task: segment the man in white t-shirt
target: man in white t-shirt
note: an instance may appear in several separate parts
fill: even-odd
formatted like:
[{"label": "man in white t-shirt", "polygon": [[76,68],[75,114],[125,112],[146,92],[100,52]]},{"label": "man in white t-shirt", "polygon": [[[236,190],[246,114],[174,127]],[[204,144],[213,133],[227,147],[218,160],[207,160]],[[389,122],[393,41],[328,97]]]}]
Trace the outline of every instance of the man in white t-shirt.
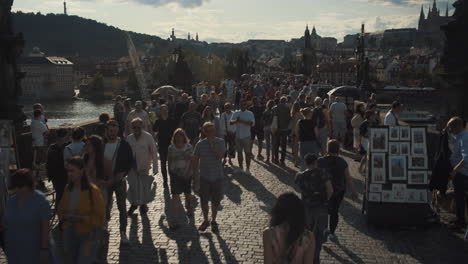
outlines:
[{"label": "man in white t-shirt", "polygon": [[251,135],[251,128],[255,123],[255,119],[253,113],[247,109],[247,103],[244,99],[240,103],[241,110],[234,113],[231,118],[230,123],[232,124],[236,124],[236,147],[238,154],[238,158],[239,168],[243,171],[243,156],[242,151],[244,151],[246,158],[246,173],[250,175],[250,166],[252,154],[251,153],[251,146],[252,142]]},{"label": "man in white t-shirt", "polygon": [[399,126],[398,115],[402,110],[402,106],[398,101],[394,101],[392,104],[392,109],[386,114],[384,122],[384,125],[390,127]]},{"label": "man in white t-shirt", "polygon": [[346,119],[348,111],[346,104],[343,103],[343,99],[341,97],[337,97],[335,102],[331,105],[329,112],[332,123],[332,127],[333,137],[334,138],[341,142],[344,138],[346,134],[347,128],[347,126]]},{"label": "man in white t-shirt", "polygon": [[41,120],[42,112],[39,110],[35,110],[34,113],[34,118],[31,122],[30,127],[31,125],[32,142],[32,146],[35,147],[43,147],[46,145],[45,142],[45,137],[48,133],[49,131],[46,125]]}]

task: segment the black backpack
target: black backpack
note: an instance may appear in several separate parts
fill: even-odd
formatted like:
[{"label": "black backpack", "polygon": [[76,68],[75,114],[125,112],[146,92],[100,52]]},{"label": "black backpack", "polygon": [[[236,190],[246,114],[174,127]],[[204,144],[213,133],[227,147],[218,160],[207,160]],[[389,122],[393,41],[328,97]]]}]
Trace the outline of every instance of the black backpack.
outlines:
[{"label": "black backpack", "polygon": [[313,171],[309,170],[299,173],[296,179],[296,183],[299,187],[301,191],[303,201],[306,205],[310,207],[314,207],[325,204],[327,200],[327,195],[325,183],[324,179],[323,174],[327,173],[327,171],[322,169],[317,169]]}]

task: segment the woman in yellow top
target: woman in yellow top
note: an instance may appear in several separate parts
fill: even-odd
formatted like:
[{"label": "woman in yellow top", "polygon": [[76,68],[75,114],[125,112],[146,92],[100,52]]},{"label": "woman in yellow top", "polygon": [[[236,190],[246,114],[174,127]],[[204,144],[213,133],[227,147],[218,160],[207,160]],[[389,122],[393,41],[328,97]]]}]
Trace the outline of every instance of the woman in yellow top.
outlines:
[{"label": "woman in yellow top", "polygon": [[94,185],[90,183],[84,169],[85,165],[82,157],[74,157],[68,161],[67,168],[69,183],[65,189],[62,200],[60,202],[58,212],[59,219],[63,222],[63,235],[66,263],[72,264],[79,263],[79,264],[92,263],[95,259],[96,249],[98,240],[96,236],[98,228],[104,225],[106,219],[104,202],[101,194],[98,188]]}]

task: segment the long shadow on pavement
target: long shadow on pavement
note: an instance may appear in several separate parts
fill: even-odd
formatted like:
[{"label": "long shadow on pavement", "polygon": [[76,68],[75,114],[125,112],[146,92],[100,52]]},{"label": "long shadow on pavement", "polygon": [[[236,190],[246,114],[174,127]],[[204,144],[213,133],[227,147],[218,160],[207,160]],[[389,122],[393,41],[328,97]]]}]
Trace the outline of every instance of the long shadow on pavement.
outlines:
[{"label": "long shadow on pavement", "polygon": [[294,182],[295,176],[297,172],[297,171],[287,167],[278,166],[273,164],[269,164],[261,162],[255,161],[256,162],[270,173],[276,176],[276,178],[284,184],[293,188],[297,192],[301,191],[299,189]]},{"label": "long shadow on pavement", "polygon": [[465,263],[468,259],[468,245],[461,239],[442,226],[438,225],[419,227],[376,227],[367,225],[364,215],[362,215],[361,210],[355,207],[345,198],[341,214],[345,222],[352,226],[365,235],[377,240],[381,241],[385,244],[385,248],[394,253],[408,255],[426,264],[451,263]]},{"label": "long shadow on pavement", "polygon": [[261,209],[269,213],[273,205],[276,200],[276,196],[267,189],[265,187],[254,175],[251,176],[241,172],[232,173],[232,177],[248,191],[254,193],[258,200],[264,203],[266,206],[260,205]]},{"label": "long shadow on pavement", "polygon": [[233,177],[234,172],[232,168],[230,167],[225,167],[224,170],[225,177],[226,179],[224,187],[225,187],[225,194],[231,201],[237,205],[241,205],[241,200],[242,190],[239,186],[233,183],[234,175]]},{"label": "long shadow on pavement", "polygon": [[[131,242],[131,246],[120,246],[119,263],[133,263],[144,256],[145,257],[145,261],[149,261],[153,263],[167,263],[167,257],[162,250],[160,254],[154,244],[152,236],[151,225],[149,218],[146,214],[140,214],[142,229],[142,241],[138,243],[138,219],[136,215],[133,215],[131,218],[129,238]],[[161,255],[161,259],[160,260],[159,255]]]}]

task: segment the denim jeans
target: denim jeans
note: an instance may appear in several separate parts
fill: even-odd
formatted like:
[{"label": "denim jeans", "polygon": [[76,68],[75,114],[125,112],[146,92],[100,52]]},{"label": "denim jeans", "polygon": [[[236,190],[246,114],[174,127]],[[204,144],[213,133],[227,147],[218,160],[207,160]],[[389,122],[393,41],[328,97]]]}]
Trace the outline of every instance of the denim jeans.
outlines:
[{"label": "denim jeans", "polygon": [[328,205],[324,204],[316,207],[310,207],[306,206],[306,223],[309,229],[314,233],[316,245],[315,249],[314,264],[320,264],[320,254],[322,246],[326,238],[324,233],[327,228],[328,224],[328,215],[327,206]]},{"label": "denim jeans", "polygon": [[266,153],[267,157],[270,157],[271,151],[271,145],[273,141],[273,134],[271,130],[271,126],[269,126],[264,128],[264,135],[266,142]]},{"label": "denim jeans", "polygon": [[110,220],[111,214],[112,204],[113,206],[112,197],[115,192],[117,207],[119,211],[119,215],[120,231],[122,232],[126,232],[127,224],[126,200],[127,194],[126,187],[126,183],[123,179],[122,182],[113,186],[110,187],[107,192],[108,196],[107,202],[106,211],[107,220]]},{"label": "denim jeans", "polygon": [[281,161],[284,162],[286,157],[287,139],[287,138],[289,134],[289,130],[282,130],[276,132],[275,139],[274,147],[273,158],[276,160],[278,160],[279,156],[279,149],[281,145]]},{"label": "denim jeans", "polygon": [[95,260],[96,250],[98,241],[95,235],[95,232],[81,234],[77,232],[75,227],[73,225],[65,229],[63,234],[64,238],[63,240],[64,246],[66,264],[92,264]]}]

